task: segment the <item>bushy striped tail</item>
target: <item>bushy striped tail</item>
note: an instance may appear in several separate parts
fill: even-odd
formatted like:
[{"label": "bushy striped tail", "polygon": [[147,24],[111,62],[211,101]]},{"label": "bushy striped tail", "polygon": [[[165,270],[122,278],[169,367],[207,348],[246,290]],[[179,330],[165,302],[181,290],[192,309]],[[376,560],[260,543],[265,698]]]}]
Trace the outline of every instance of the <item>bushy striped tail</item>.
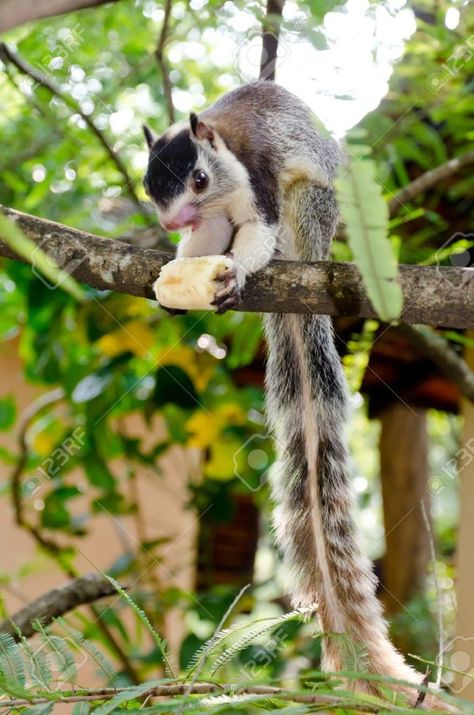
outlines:
[{"label": "bushy striped tail", "polygon": [[[389,640],[381,606],[376,595],[376,582],[370,562],[360,551],[352,514],[353,502],[349,480],[346,427],[348,397],[343,369],[335,346],[331,320],[328,316],[271,314],[265,317],[268,352],[266,384],[268,417],[275,436],[277,457],[271,476],[272,493],[275,502],[274,521],[276,536],[289,572],[290,593],[295,607],[307,607],[317,604],[323,635],[323,669],[331,672],[345,670],[380,675],[419,684],[423,677],[410,667]],[[329,242],[328,233],[334,230],[334,223],[315,227],[315,199],[321,198],[327,205],[333,200],[330,195],[306,189],[295,194],[291,203],[294,219],[292,223],[291,210],[287,210],[287,219],[298,249],[298,235],[318,230],[324,234],[315,237],[315,245],[327,249]],[[360,691],[374,692],[372,681],[360,679],[354,686]],[[453,711],[431,695],[424,703],[444,711]],[[296,256],[307,259],[323,257],[299,249]],[[399,687],[410,694],[410,699],[416,700],[417,690]],[[309,218],[304,226],[304,216]]]},{"label": "bushy striped tail", "polygon": [[[274,522],[278,542],[288,569],[291,599],[296,608],[317,605],[323,636],[323,669],[328,672],[349,671],[385,676],[419,684],[423,676],[410,668],[389,640],[381,606],[376,595],[376,582],[370,562],[360,551],[352,514],[353,505],[348,477],[348,459],[345,432],[347,393],[344,375],[334,343],[330,319],[324,316],[270,315],[264,319],[269,349],[267,369],[267,403],[268,415],[275,437],[278,458],[270,478],[275,505]],[[361,692],[377,692],[372,680],[361,680],[351,684]],[[453,711],[433,695],[425,699],[425,705],[443,711]],[[400,687],[395,689],[406,692],[414,702],[418,696],[415,689]]]}]

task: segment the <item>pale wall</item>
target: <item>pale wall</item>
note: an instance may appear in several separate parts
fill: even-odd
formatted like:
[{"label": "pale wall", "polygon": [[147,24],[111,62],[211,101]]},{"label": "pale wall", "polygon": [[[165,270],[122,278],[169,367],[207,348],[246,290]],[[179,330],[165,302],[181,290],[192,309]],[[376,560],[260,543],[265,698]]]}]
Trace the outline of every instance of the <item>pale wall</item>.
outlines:
[{"label": "pale wall", "polygon": [[[137,585],[146,585],[149,590],[151,573],[162,585],[172,584],[183,589],[190,589],[193,581],[194,557],[197,524],[195,512],[186,508],[189,497],[187,489],[188,477],[197,470],[196,455],[179,448],[174,448],[162,461],[162,477],[144,467],[136,467],[138,496],[142,518],[138,522],[134,516],[113,517],[106,514],[93,517],[89,535],[74,542],[81,549],[76,564],[80,572],[85,574],[97,569],[107,569],[124,551],[137,549],[139,542],[138,530],[148,539],[166,538],[170,541],[161,548],[163,564],[156,562],[149,571],[140,578]],[[4,495],[0,500],[0,574],[16,574],[12,585],[2,591],[11,614],[47,590],[65,582],[66,578],[53,560],[39,553],[31,537],[15,524],[13,510],[8,498]],[[13,340],[0,345],[0,395],[14,393],[20,413],[39,395],[39,389],[25,383],[17,350],[17,341]],[[173,613],[167,617],[164,634],[174,651],[182,638],[183,626],[181,615]],[[121,424],[130,436],[151,430],[137,414]],[[0,433],[0,443],[17,452],[17,434]],[[0,478],[3,483],[9,478],[10,469],[0,464]],[[115,474],[125,474],[125,465],[119,463],[113,466]],[[152,428],[152,437],[163,431],[157,419]],[[19,574],[32,562],[35,566],[35,572],[24,575]],[[83,476],[78,473],[76,478],[88,488]],[[81,510],[80,498],[74,508]],[[33,498],[42,498],[40,492]]]}]

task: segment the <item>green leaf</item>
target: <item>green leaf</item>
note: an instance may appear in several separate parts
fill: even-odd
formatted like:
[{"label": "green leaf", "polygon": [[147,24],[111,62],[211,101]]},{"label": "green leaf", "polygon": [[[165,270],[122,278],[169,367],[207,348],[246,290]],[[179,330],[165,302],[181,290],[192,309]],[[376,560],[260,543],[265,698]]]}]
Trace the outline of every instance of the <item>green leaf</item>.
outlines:
[{"label": "green leaf", "polygon": [[258,349],[262,342],[262,331],[260,319],[258,315],[245,315],[241,323],[235,328],[231,338],[231,349],[227,361],[230,368],[235,369],[242,366],[250,364],[255,357]]},{"label": "green leaf", "polygon": [[144,611],[140,608],[124,589],[120,585],[117,581],[107,574],[103,574],[115,588],[136,614],[150,634],[152,638],[162,655],[164,663],[165,663],[170,674],[173,675],[173,670],[167,656],[167,642],[163,640],[154,628]]},{"label": "green leaf", "polygon": [[342,167],[336,182],[336,191],[341,214],[346,226],[348,240],[353,256],[360,271],[369,297],[380,318],[386,322],[399,318],[403,303],[402,291],[398,281],[398,267],[392,246],[388,237],[388,207],[382,196],[382,190],[375,177],[376,170],[373,161],[352,156],[348,167]]},{"label": "green leaf", "polygon": [[19,645],[18,645],[10,634],[0,633],[0,672],[6,681],[14,687],[23,687],[26,681],[24,665]]},{"label": "green leaf", "polygon": [[94,643],[84,637],[82,633],[72,627],[62,618],[54,619],[63,629],[68,635],[76,646],[85,656],[89,655],[110,682],[113,683],[117,676],[117,673],[115,668],[97,647]]},{"label": "green leaf", "polygon": [[104,703],[94,710],[94,715],[107,715],[115,710],[118,706],[131,700],[139,698],[153,688],[160,685],[160,681],[150,681],[152,682],[143,683],[137,686],[118,693],[110,700]]},{"label": "green leaf", "polygon": [[74,655],[69,647],[69,645],[66,641],[59,637],[54,635],[47,635],[46,640],[54,657],[56,668],[56,679],[72,684],[76,682],[77,672]]},{"label": "green leaf", "polygon": [[192,382],[186,372],[176,365],[169,365],[159,368],[156,374],[156,383],[153,398],[154,404],[158,407],[171,403],[183,408],[193,408],[199,405],[199,398]]},{"label": "green leaf", "polygon": [[[302,618],[312,612],[311,609],[298,609],[277,617],[271,618],[266,618],[246,625],[247,631],[232,645],[225,650],[213,663],[211,674],[212,676],[224,665],[235,657],[238,653],[246,648],[254,639],[267,633],[281,624],[294,618]],[[223,630],[216,634],[207,646],[209,654],[220,643],[228,637],[245,628],[241,626],[233,627]]]},{"label": "green leaf", "polygon": [[3,398],[0,398],[0,430],[8,430],[14,424],[16,416],[16,406],[14,400],[12,396],[9,395]]},{"label": "green leaf", "polygon": [[[49,664],[52,668],[56,681],[66,682],[73,685],[76,679],[77,671],[74,656],[69,643],[65,640],[55,635],[50,635],[46,629],[41,624],[37,619],[33,624],[34,628],[40,633],[43,644],[36,653],[40,653],[43,648],[50,655]],[[53,655],[54,665],[50,660]]]},{"label": "green leaf", "polygon": [[48,703],[44,703],[35,705],[23,711],[24,715],[48,715],[52,712],[55,702],[50,702]]},{"label": "green leaf", "polygon": [[83,465],[89,482],[93,485],[101,488],[105,491],[113,491],[115,484],[115,479],[106,463],[96,452],[83,458]]}]

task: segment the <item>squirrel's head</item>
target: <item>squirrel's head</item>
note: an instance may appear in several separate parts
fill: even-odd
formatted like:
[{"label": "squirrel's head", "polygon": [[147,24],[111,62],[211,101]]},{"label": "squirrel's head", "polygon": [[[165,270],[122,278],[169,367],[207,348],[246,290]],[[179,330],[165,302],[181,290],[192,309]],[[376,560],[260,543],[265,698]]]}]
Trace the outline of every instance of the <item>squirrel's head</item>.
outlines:
[{"label": "squirrel's head", "polygon": [[207,123],[199,119],[195,114],[191,114],[189,123],[181,123],[173,126],[158,139],[147,127],[143,127],[150,154],[147,171],[144,180],[144,186],[147,194],[155,204],[160,221],[165,230],[180,230],[186,227],[197,228],[204,217],[224,212],[230,195],[242,178],[242,166],[227,148],[221,136]]}]

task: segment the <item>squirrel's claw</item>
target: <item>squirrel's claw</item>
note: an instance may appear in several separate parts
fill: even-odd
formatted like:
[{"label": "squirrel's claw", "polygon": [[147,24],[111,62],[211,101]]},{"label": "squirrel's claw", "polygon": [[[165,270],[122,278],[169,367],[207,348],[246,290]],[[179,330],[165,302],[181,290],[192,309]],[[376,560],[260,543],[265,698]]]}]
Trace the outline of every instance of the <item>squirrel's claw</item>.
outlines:
[{"label": "squirrel's claw", "polygon": [[241,293],[241,289],[237,277],[235,266],[227,270],[215,278],[215,282],[222,284],[222,288],[216,291],[214,298],[210,305],[216,306],[216,313],[221,314],[231,309],[240,301]]}]

